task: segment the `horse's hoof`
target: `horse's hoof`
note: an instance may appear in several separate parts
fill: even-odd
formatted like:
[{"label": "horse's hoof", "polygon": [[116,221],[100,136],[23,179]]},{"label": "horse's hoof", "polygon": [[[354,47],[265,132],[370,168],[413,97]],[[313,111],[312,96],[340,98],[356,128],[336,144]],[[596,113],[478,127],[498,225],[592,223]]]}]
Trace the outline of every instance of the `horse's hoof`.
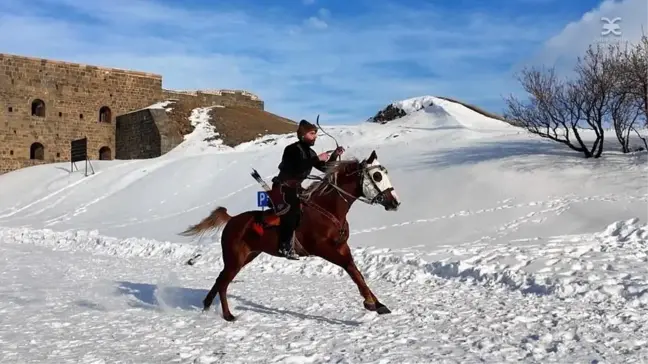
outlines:
[{"label": "horse's hoof", "polygon": [[379,306],[378,308],[377,306],[376,312],[381,315],[384,314],[388,314],[392,312],[385,306]]},{"label": "horse's hoof", "polygon": [[376,311],[376,304],[374,303],[370,303],[364,302],[363,304],[365,309],[369,310],[370,311]]},{"label": "horse's hoof", "polygon": [[208,302],[203,301],[203,311],[208,311],[210,309],[211,305],[211,303],[206,303]]},{"label": "horse's hoof", "polygon": [[198,258],[202,256],[202,254],[198,254],[188,260],[186,263],[188,265],[193,266]]},{"label": "horse's hoof", "polygon": [[226,321],[231,322],[235,321],[236,319],[236,317],[231,314],[227,314],[229,315],[223,315],[223,317]]}]

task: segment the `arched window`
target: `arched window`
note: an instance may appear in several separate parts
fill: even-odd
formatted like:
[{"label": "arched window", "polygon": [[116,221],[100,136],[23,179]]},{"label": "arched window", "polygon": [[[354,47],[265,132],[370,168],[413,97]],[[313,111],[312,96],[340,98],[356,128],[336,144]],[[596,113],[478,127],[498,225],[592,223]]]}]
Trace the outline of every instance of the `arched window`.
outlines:
[{"label": "arched window", "polygon": [[107,146],[103,146],[105,147],[100,148],[99,153],[99,159],[102,160],[111,160],[111,149]]},{"label": "arched window", "polygon": [[40,99],[36,99],[32,101],[31,108],[31,115],[34,116],[41,117],[45,117],[46,107],[44,101]]},{"label": "arched window", "polygon": [[30,159],[35,160],[44,160],[45,153],[44,146],[40,143],[36,142],[31,145],[30,150]]},{"label": "arched window", "polygon": [[110,123],[112,119],[112,115],[110,107],[104,106],[100,108],[99,113],[99,122],[104,123]]}]

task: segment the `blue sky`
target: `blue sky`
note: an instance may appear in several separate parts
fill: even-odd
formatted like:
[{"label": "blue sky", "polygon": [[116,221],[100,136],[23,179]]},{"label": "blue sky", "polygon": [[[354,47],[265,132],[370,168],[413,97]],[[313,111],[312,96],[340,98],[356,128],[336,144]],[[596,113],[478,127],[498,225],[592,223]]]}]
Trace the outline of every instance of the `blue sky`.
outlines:
[{"label": "blue sky", "polygon": [[245,89],[257,94],[266,102],[266,110],[297,120],[321,114],[322,122],[353,123],[364,120],[392,101],[422,95],[434,95],[454,97],[495,112],[503,111],[503,96],[520,91],[513,74],[523,66],[542,63],[570,65],[585,39],[592,39],[600,28],[598,12],[624,16],[645,19],[648,15],[644,0],[607,1],[602,4],[593,0],[493,0],[489,1],[359,0],[240,0],[232,1],[200,0],[177,1],[165,0],[1,0],[0,5],[0,52],[154,72],[163,75],[163,87],[171,89]]}]

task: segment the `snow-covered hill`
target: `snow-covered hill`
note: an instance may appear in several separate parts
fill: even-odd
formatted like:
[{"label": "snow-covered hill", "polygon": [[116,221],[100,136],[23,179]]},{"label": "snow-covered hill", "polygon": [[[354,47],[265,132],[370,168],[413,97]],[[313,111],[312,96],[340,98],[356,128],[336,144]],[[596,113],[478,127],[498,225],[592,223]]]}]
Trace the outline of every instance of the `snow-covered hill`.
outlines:
[{"label": "snow-covered hill", "polygon": [[[645,177],[648,167],[645,154],[631,156],[609,153],[595,162],[453,102],[429,96],[399,102],[406,115],[385,124],[373,123],[325,128],[347,149],[347,154],[365,158],[375,149],[403,202],[397,213],[356,203],[350,213],[351,241],[357,263],[375,293],[394,313],[378,317],[364,310],[354,285],[342,270],[316,258],[295,262],[264,256],[245,268],[230,287],[233,314],[240,316],[235,324],[199,314],[197,307],[221,269],[218,236],[195,241],[176,235],[221,204],[232,213],[255,208],[258,185],[248,174],[254,167],[268,180],[275,172],[284,146],[295,140],[293,135],[272,135],[230,149],[214,141],[213,130],[201,124],[201,109],[194,112],[195,131],[175,150],[157,159],[130,161],[92,161],[97,174],[87,177],[77,171],[70,173],[68,164],[41,165],[0,176],[0,242],[4,264],[0,269],[0,354],[14,362],[39,361],[122,362],[377,362],[381,359],[405,362],[501,362],[523,360],[531,362],[627,362],[648,357],[645,344],[648,277],[648,188]],[[333,149],[335,142],[321,133],[316,150]],[[194,267],[183,263],[197,251],[204,255]]]}]

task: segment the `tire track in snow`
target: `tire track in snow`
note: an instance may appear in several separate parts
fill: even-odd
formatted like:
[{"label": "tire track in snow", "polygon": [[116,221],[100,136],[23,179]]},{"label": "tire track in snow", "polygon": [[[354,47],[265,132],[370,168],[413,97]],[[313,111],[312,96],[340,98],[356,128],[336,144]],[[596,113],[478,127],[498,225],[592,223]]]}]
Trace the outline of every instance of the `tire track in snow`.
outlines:
[{"label": "tire track in snow", "polygon": [[143,220],[140,220],[132,222],[123,223],[108,225],[104,226],[107,228],[126,227],[146,223],[150,223],[175,217],[180,216],[193,211],[209,207],[219,202],[243,191],[255,185],[259,185],[256,183],[250,183],[237,190],[231,192],[217,199],[211,200],[205,203],[193,206],[193,207],[170,214],[163,215]]},{"label": "tire track in snow", "polygon": [[[139,160],[135,160],[119,164],[119,165],[109,167],[104,170],[98,171],[91,175],[82,177],[78,180],[44,196],[24,206],[5,214],[0,215],[0,219],[11,217],[29,208],[37,205],[59,195],[64,192],[69,191],[68,193],[61,197],[52,204],[48,204],[39,210],[20,217],[20,218],[33,216],[46,211],[54,207],[66,198],[75,192],[72,188],[80,185],[97,177],[107,171],[111,171],[142,162]],[[13,219],[8,219],[4,221],[10,221]]]},{"label": "tire track in snow", "polygon": [[[174,158],[166,158],[155,164],[146,166],[147,175],[134,175],[139,171],[135,170],[130,171],[127,175],[133,175],[133,178],[121,178],[117,184],[110,184],[110,190],[99,197],[86,203],[82,204],[73,211],[74,212],[65,213],[54,218],[47,220],[45,226],[47,227],[55,225],[62,222],[71,220],[74,217],[86,212],[89,207],[109,197],[114,194],[119,192],[130,185],[147,176],[151,172],[164,167],[167,165],[176,161]],[[230,162],[222,168],[216,171],[215,175],[219,174],[239,162],[235,160]],[[123,224],[123,226],[137,225],[147,221],[144,221],[131,219],[131,223]],[[107,225],[106,223],[105,227],[120,227],[117,225]],[[197,181],[202,182],[208,178],[205,177]],[[192,184],[189,184],[185,187],[190,188]]]},{"label": "tire track in snow", "polygon": [[139,168],[126,171],[126,174],[117,176],[113,174],[109,176],[112,180],[118,177],[118,182],[109,184],[108,190],[102,195],[77,207],[74,211],[66,213],[56,218],[46,220],[45,225],[46,227],[55,225],[62,222],[71,220],[74,217],[86,212],[87,208],[103,200],[120,191],[144,177],[148,176],[151,172],[163,167],[168,164],[173,163],[175,159],[165,158],[153,164],[147,164],[144,168],[147,173],[143,174]]},{"label": "tire track in snow", "polygon": [[9,213],[4,214],[0,215],[0,219],[2,219],[16,215],[16,214],[25,210],[33,206],[46,201],[65,191],[77,186],[94,178],[103,171],[99,171],[92,175],[85,177],[47,195],[28,204]]},{"label": "tire track in snow", "polygon": [[[236,190],[230,192],[224,195],[201,204],[195,205],[191,207],[174,213],[162,215],[152,215],[154,217],[143,220],[129,221],[129,222],[114,224],[106,224],[104,228],[120,228],[143,224],[144,223],[151,223],[172,218],[183,215],[187,213],[205,208],[213,208],[215,203],[219,203],[254,186],[258,186],[258,182],[251,182]],[[226,168],[219,170],[219,174],[230,167],[238,161],[229,164]],[[260,154],[252,160],[256,161],[266,156],[262,154]],[[271,178],[274,174],[265,177],[265,179]],[[190,185],[186,186],[190,188]]]}]

